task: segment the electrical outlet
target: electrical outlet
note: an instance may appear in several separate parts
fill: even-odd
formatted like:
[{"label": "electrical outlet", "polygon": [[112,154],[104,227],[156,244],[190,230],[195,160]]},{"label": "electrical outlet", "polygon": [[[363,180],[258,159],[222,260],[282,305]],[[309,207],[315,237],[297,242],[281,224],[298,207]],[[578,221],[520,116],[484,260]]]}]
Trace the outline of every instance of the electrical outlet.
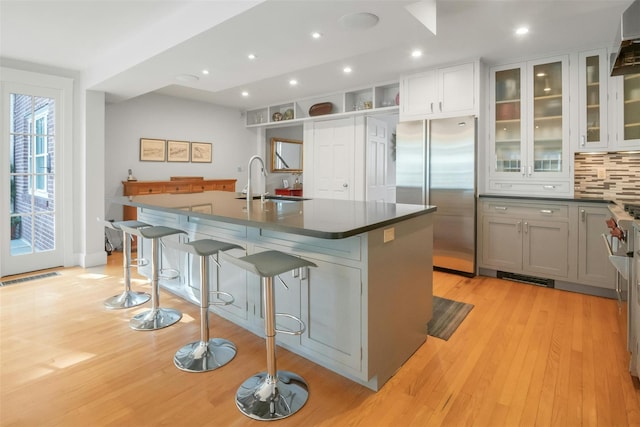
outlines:
[{"label": "electrical outlet", "polygon": [[389,228],[384,230],[383,242],[386,243],[394,240],[395,238],[395,228]]},{"label": "electrical outlet", "polygon": [[606,179],[606,169],[603,167],[599,167],[601,168],[597,168],[597,178],[600,179]]}]

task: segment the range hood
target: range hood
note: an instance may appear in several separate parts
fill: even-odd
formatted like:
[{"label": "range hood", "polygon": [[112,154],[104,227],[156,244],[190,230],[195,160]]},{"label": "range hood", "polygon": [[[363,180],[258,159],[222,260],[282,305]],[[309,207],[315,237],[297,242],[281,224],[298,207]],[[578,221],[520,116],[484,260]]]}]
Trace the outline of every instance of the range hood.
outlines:
[{"label": "range hood", "polygon": [[620,28],[616,34],[617,38],[615,46],[618,47],[618,52],[613,54],[611,58],[611,76],[616,76],[630,74],[640,73],[640,0],[635,0],[624,12],[621,18]]}]

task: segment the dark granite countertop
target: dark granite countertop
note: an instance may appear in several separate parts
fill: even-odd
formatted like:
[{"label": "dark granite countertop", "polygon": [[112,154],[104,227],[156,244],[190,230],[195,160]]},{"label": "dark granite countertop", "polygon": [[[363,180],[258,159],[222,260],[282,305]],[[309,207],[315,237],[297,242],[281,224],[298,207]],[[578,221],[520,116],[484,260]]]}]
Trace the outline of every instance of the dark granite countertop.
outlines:
[{"label": "dark granite countertop", "polygon": [[593,203],[600,203],[605,204],[614,203],[614,201],[606,199],[594,197],[554,197],[532,196],[501,195],[497,194],[479,194],[478,197],[481,198],[499,198],[504,199],[527,200],[552,201],[568,202]]},{"label": "dark granite countertop", "polygon": [[113,199],[114,203],[165,212],[198,217],[207,219],[296,234],[329,239],[345,238],[437,211],[435,206],[323,199],[278,200],[268,199],[264,203],[259,199],[251,201],[249,207],[242,194],[220,191],[207,191],[207,192],[183,194],[163,194],[132,196],[121,196]]}]

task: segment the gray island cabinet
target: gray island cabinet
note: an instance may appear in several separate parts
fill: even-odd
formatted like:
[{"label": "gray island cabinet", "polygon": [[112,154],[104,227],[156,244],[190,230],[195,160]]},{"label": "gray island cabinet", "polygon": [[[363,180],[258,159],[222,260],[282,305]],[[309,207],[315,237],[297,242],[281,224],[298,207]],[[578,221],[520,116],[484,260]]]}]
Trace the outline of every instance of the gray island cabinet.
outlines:
[{"label": "gray island cabinet", "polygon": [[[319,266],[281,274],[285,287],[276,279],[276,312],[287,313],[302,318],[307,330],[300,336],[277,334],[278,344],[314,362],[365,386],[377,391],[427,339],[427,322],[432,318],[432,244],[433,236],[432,213],[437,208],[430,206],[320,199],[306,200],[289,200],[278,198],[248,202],[235,193],[211,191],[201,193],[150,195],[117,198],[115,202],[138,208],[138,220],[154,225],[166,225],[184,230],[187,234],[172,236],[162,249],[161,268],[174,268],[181,272],[177,279],[160,281],[163,288],[195,303],[199,300],[199,260],[171,245],[171,240],[182,242],[204,238],[213,238],[241,245],[245,249],[230,251],[228,255],[237,256],[273,249],[303,257]],[[211,290],[229,291],[236,299],[231,306],[209,306],[215,313],[260,336],[264,335],[262,305],[259,278],[221,259],[221,269],[211,268]],[[150,244],[144,240],[138,247],[138,258],[150,257]],[[298,329],[285,317],[278,317],[278,328]],[[149,266],[139,268],[142,274],[150,276]]]}]

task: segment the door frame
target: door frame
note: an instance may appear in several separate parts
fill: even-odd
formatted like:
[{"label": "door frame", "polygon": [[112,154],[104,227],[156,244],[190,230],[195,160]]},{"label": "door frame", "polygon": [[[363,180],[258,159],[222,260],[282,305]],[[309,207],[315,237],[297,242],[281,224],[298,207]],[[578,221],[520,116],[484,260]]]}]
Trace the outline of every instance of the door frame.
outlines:
[{"label": "door frame", "polygon": [[[56,221],[57,227],[56,246],[60,248],[60,255],[54,264],[67,266],[73,264],[73,215],[71,214],[73,205],[73,105],[73,79],[8,68],[0,67],[0,91],[2,98],[0,105],[0,116],[6,125],[9,117],[9,93],[38,94],[43,93],[44,96],[56,95],[56,109],[57,113],[56,128],[56,177],[57,183],[55,196],[56,202]],[[0,253],[10,254],[9,197],[0,197]],[[3,149],[0,150],[0,182],[9,183],[9,167],[8,148],[9,142],[9,126],[2,126],[3,131],[0,137]],[[0,259],[0,277],[11,274],[15,274],[53,266],[43,266],[38,264],[23,271],[17,271],[4,264],[12,255],[3,255]]]}]

